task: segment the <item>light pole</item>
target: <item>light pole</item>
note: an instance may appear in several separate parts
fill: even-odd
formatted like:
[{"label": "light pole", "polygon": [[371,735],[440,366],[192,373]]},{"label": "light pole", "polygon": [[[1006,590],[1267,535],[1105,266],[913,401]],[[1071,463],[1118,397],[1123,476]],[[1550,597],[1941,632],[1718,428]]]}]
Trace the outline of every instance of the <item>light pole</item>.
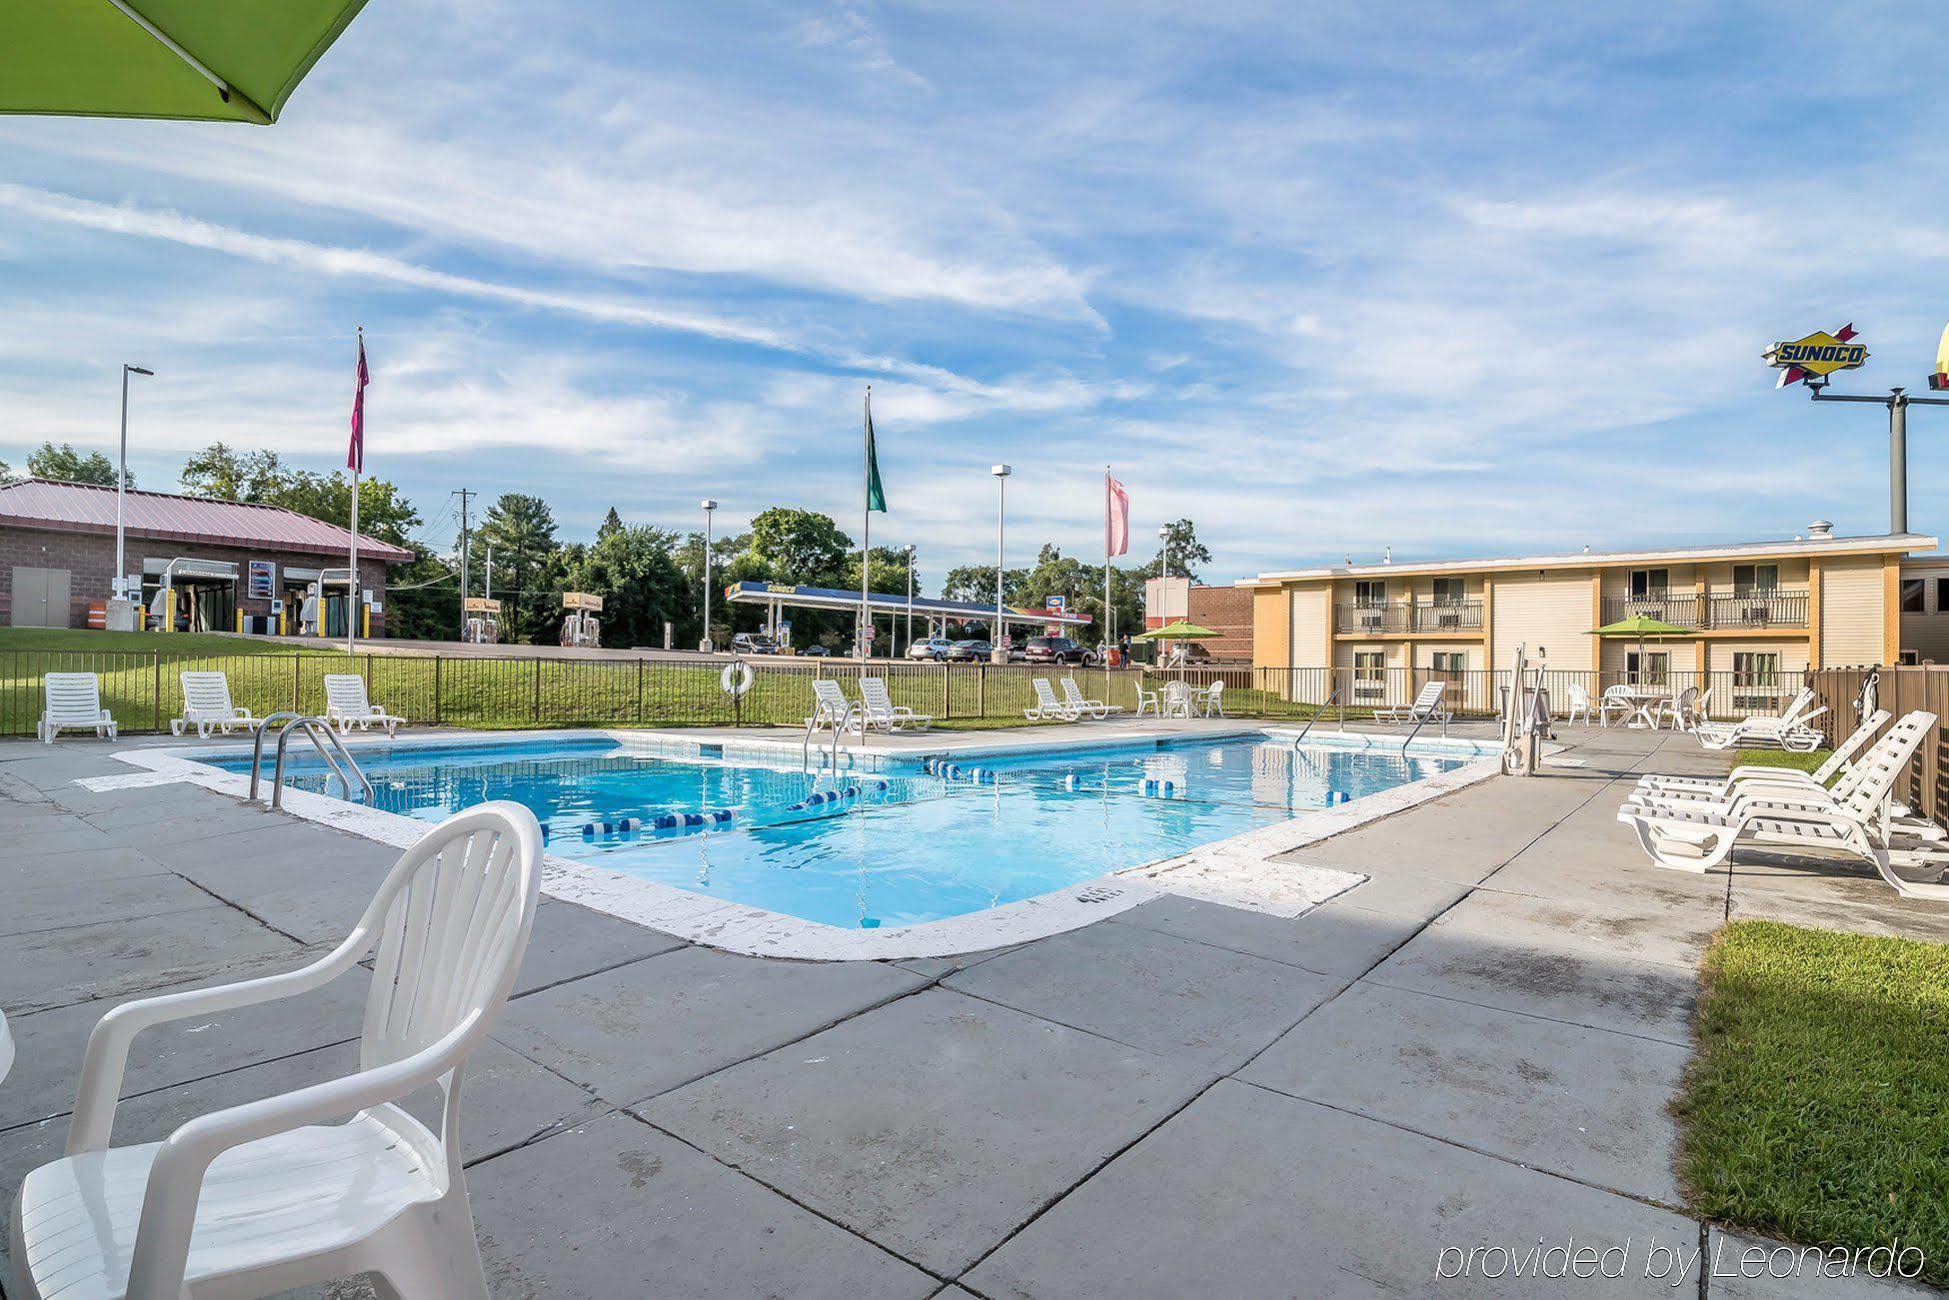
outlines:
[{"label": "light pole", "polygon": [[126,599],[128,595],[126,578],[124,506],[127,475],[126,468],[129,386],[129,374],[153,377],[154,371],[125,363],[122,368],[121,420],[120,451],[118,469],[116,507],[116,569],[112,589],[117,598]]},{"label": "light pole", "polygon": [[714,533],[713,528],[713,513],[719,504],[715,499],[703,499],[700,504],[706,515],[706,540],[703,565],[703,632],[700,644],[700,652],[711,653],[713,649],[710,633],[711,590],[712,586],[711,568]]},{"label": "light pole", "polygon": [[996,607],[994,637],[991,644],[991,662],[1004,664],[1007,660],[1007,653],[1003,643],[1005,638],[1004,608],[1003,601],[1006,479],[1011,473],[1011,467],[1005,463],[991,466],[991,473],[997,478],[999,491],[998,505]]},{"label": "light pole", "polygon": [[1171,577],[1170,566],[1170,542],[1171,530],[1167,525],[1158,529],[1161,546],[1161,570],[1160,577],[1167,578]]},{"label": "light pole", "polygon": [[913,580],[913,563],[916,546],[910,543],[904,547],[907,571],[907,602],[905,626],[907,650],[911,651],[912,641],[912,620],[914,589]]}]

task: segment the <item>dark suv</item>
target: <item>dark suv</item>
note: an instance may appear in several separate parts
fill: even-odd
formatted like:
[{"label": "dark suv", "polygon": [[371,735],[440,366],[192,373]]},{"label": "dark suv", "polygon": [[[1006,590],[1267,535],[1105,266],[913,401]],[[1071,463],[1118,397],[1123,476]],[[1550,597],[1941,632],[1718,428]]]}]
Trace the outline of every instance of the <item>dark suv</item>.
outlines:
[{"label": "dark suv", "polygon": [[1040,636],[1029,639],[1024,649],[1024,655],[1027,661],[1033,663],[1084,664],[1093,666],[1097,661],[1096,652],[1065,637]]}]

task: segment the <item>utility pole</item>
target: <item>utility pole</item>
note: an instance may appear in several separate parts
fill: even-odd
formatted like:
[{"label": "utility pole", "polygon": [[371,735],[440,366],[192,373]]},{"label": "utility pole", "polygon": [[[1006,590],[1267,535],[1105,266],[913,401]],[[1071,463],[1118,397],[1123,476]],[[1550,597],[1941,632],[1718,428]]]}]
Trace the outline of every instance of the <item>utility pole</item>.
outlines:
[{"label": "utility pole", "polygon": [[465,600],[469,593],[468,571],[469,549],[469,505],[471,496],[478,494],[464,487],[452,493],[460,498],[460,520],[461,524],[460,555],[461,637],[465,638],[466,621]]}]

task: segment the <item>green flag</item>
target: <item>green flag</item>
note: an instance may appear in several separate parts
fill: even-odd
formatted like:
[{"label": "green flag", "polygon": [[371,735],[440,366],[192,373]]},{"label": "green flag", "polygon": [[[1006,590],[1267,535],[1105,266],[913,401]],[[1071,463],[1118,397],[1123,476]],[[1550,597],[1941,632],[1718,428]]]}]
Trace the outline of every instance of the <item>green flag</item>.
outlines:
[{"label": "green flag", "polygon": [[877,459],[874,431],[871,415],[869,390],[865,415],[865,459],[867,512],[878,511],[884,513],[887,509]]}]

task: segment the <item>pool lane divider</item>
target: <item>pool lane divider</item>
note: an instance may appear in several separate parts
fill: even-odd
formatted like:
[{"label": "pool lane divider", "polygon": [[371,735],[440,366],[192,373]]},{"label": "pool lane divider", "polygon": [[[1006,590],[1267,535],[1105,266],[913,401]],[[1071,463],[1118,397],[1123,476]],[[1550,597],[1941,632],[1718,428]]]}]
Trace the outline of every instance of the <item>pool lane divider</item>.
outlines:
[{"label": "pool lane divider", "polygon": [[942,757],[931,757],[924,760],[922,766],[923,773],[936,776],[949,781],[956,781],[973,784],[1001,784],[1001,770],[994,768],[985,768],[954,763]]},{"label": "pool lane divider", "polygon": [[785,812],[805,812],[832,808],[839,804],[856,802],[865,793],[884,793],[890,789],[890,782],[884,779],[877,779],[862,783],[848,785],[835,790],[815,792],[799,802],[786,806]]}]

